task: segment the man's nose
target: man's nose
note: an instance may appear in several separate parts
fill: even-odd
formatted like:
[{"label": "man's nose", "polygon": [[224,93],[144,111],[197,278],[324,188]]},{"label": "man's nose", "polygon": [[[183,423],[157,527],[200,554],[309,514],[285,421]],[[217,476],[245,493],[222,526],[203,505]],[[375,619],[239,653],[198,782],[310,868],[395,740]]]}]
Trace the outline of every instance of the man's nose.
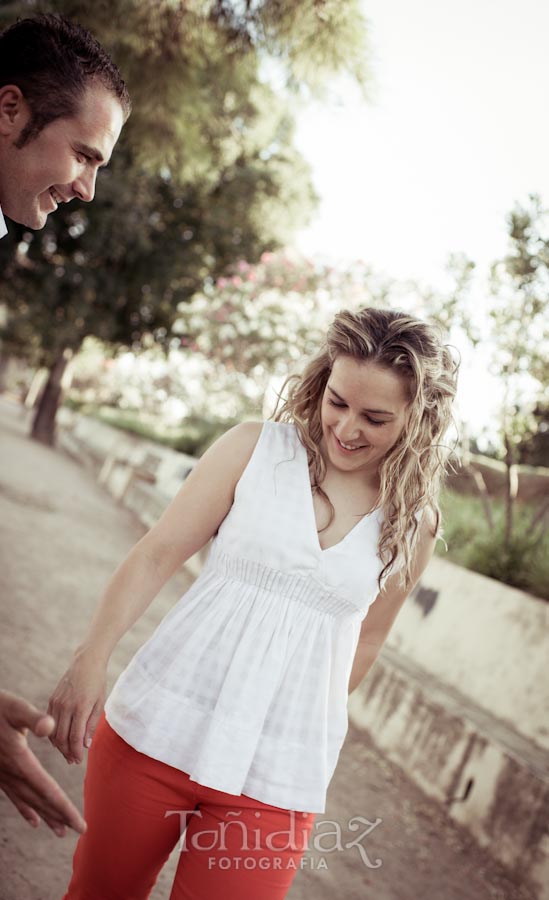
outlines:
[{"label": "man's nose", "polygon": [[76,195],[82,200],[88,202],[93,200],[95,193],[95,188],[97,173],[97,169],[92,169],[81,174],[73,183],[73,189]]}]

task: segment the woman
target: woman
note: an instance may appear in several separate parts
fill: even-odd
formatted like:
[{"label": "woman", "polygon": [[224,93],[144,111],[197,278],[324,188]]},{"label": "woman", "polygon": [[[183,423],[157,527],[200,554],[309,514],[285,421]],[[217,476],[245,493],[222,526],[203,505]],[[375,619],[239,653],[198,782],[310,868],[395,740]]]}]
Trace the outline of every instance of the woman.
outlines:
[{"label": "woman", "polygon": [[[171,900],[212,898],[279,900],[285,897],[307,844],[316,813],[324,811],[326,793],[347,728],[347,697],[370,669],[399,610],[431,557],[439,530],[438,493],[446,460],[439,444],[450,422],[458,368],[435,328],[406,313],[369,309],[338,314],[328,332],[326,344],[301,375],[288,379],[285,400],[272,422],[240,424],[222,437],[203,456],[157,524],[135,546],[109,582],[85,638],[50,701],[58,726],[52,740],[70,762],[80,762],[93,734],[85,785],[86,834],[80,838],[66,900],[81,898],[147,898],[162,865],[186,828]],[[143,612],[168,578],[214,535],[211,550],[203,572],[118,679],[102,716],[107,662],[116,643]]]}]

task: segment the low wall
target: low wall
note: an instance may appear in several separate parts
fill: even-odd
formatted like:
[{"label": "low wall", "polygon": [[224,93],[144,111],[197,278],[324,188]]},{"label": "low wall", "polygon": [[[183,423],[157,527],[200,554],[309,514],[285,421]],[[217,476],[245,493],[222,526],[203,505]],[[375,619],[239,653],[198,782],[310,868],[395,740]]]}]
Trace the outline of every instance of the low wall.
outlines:
[{"label": "low wall", "polygon": [[385,647],[366,678],[349,698],[349,715],[355,725],[366,730],[389,758],[403,768],[422,790],[445,806],[450,816],[469,829],[477,841],[508,868],[519,883],[527,883],[538,900],[549,900],[549,756],[453,688],[448,687],[402,655]]},{"label": "low wall", "polygon": [[[549,495],[549,472],[547,468],[519,465],[516,470],[517,476],[517,500],[525,502],[535,502]],[[476,454],[470,454],[471,463],[482,473],[489,495],[493,497],[504,498],[506,491],[506,467],[503,462]],[[465,494],[476,494],[476,490],[472,476],[465,470],[458,468],[456,473],[450,473],[447,482],[452,489]]]},{"label": "low wall", "polygon": [[404,604],[390,632],[387,644],[493,713],[515,729],[549,751],[549,688],[548,665],[549,603],[519,590],[511,588],[495,580],[465,569],[438,557],[433,557],[423,575],[420,584]]}]

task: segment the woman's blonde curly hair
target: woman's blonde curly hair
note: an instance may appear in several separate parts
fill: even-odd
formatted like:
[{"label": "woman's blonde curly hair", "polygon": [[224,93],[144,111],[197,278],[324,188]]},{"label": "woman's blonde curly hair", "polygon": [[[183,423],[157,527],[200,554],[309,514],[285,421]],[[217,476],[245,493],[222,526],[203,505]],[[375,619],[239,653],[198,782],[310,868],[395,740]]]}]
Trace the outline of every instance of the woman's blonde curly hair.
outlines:
[{"label": "woman's blonde curly hair", "polygon": [[369,362],[402,376],[409,398],[405,428],[379,466],[380,488],[377,506],[385,513],[378,544],[378,555],[383,564],[378,581],[380,591],[384,579],[390,574],[397,557],[402,560],[400,583],[408,587],[412,582],[412,556],[419,532],[417,514],[429,506],[436,517],[435,536],[442,537],[439,493],[453,450],[440,443],[452,421],[452,405],[456,392],[459,363],[452,356],[449,345],[444,343],[442,330],[405,312],[371,308],[355,311],[343,310],[337,314],[328,331],[325,345],[310,361],[301,375],[290,376],[285,382],[273,417],[276,421],[293,422],[307,451],[313,492],[319,493],[331,507],[331,522],[336,511],[321,487],[327,469],[319,448],[322,438],[321,411],[322,399],[335,359],[343,355],[362,362]]}]

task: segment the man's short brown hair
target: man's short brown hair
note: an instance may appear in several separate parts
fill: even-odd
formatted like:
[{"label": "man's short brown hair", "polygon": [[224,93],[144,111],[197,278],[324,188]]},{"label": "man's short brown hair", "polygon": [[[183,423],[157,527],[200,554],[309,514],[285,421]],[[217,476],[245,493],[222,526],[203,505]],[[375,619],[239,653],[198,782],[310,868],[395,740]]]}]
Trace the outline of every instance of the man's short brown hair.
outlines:
[{"label": "man's short brown hair", "polygon": [[118,99],[126,120],[132,110],[127,88],[115,63],[88,30],[58,15],[40,15],[18,21],[0,34],[0,87],[11,84],[19,87],[31,111],[31,117],[16,143],[20,147],[37,137],[44,127],[58,118],[69,118],[77,115],[83,94],[90,84],[100,83]]}]

